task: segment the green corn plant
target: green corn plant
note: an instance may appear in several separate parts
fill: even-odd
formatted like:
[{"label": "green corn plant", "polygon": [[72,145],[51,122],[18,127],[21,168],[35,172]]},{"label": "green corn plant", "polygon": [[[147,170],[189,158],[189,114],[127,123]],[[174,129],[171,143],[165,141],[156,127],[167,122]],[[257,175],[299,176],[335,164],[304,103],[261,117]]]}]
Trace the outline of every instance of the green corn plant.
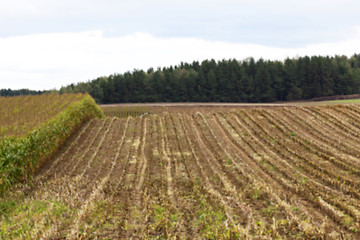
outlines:
[{"label": "green corn plant", "polygon": [[4,192],[7,189],[15,182],[21,179],[26,179],[38,168],[58,150],[71,135],[75,131],[82,125],[82,123],[94,117],[100,118],[104,117],[103,113],[93,99],[88,95],[84,95],[82,99],[77,102],[73,103],[64,111],[60,113],[53,118],[42,124],[24,137],[18,138],[5,136],[1,138],[0,143],[0,193]]}]

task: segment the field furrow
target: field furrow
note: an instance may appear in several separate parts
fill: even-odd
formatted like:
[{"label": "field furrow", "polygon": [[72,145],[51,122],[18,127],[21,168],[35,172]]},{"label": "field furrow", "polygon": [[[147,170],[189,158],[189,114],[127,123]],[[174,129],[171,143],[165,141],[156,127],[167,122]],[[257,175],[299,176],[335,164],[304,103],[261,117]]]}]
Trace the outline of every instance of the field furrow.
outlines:
[{"label": "field furrow", "polygon": [[[207,212],[210,210],[213,214],[218,215],[223,219],[224,223],[215,222],[207,219],[198,219],[210,225],[211,228],[220,229],[226,227],[230,224],[230,232],[235,231],[242,233],[246,235],[245,231],[242,231],[235,221],[232,207],[227,200],[225,191],[222,184],[219,180],[218,176],[214,177],[214,171],[213,167],[208,165],[208,160],[204,154],[196,144],[200,144],[197,141],[197,134],[193,135],[193,131],[194,127],[193,123],[191,124],[190,116],[184,115],[186,116],[180,116],[180,120],[185,136],[188,145],[191,151],[194,163],[190,163],[193,167],[195,163],[199,171],[195,171],[192,177],[196,182],[194,192],[196,193],[197,201],[200,201],[204,205],[204,209],[201,210]],[[222,208],[215,207],[213,202],[220,202]],[[208,198],[204,200],[204,194]]]},{"label": "field furrow", "polygon": [[[318,234],[320,230],[327,231],[327,229],[321,229],[320,224],[323,219],[323,217],[317,209],[303,201],[303,196],[296,197],[296,192],[283,182],[275,182],[273,178],[267,169],[258,164],[259,159],[257,155],[253,157],[246,155],[247,151],[243,147],[240,140],[235,133],[231,131],[231,127],[218,116],[217,115],[215,123],[218,127],[225,145],[224,148],[229,145],[234,151],[228,151],[233,153],[234,157],[233,159],[236,167],[241,170],[241,174],[245,175],[249,180],[243,191],[250,200],[252,204],[257,201],[264,201],[265,198],[271,204],[266,211],[267,214],[271,208],[270,215],[275,213],[273,208],[278,211],[280,209],[286,213],[287,217],[287,221],[277,220],[282,223],[279,227],[278,231],[282,229],[285,233],[287,228],[292,230],[291,234],[297,234],[301,232],[307,234],[314,236]],[[308,229],[306,222],[311,222],[314,227]],[[255,209],[253,209],[255,216],[257,213],[257,204],[255,203]],[[256,224],[254,222],[254,217],[252,217],[252,224]],[[278,208],[274,208],[272,205],[278,206]]]},{"label": "field furrow", "polygon": [[[251,216],[254,219],[261,219],[263,223],[265,223],[266,227],[272,226],[271,231],[272,237],[277,236],[286,235],[285,228],[290,227],[288,224],[295,221],[298,222],[297,217],[294,217],[294,214],[290,214],[291,218],[289,222],[289,213],[290,205],[284,201],[280,199],[280,197],[272,192],[268,191],[263,182],[261,182],[252,176],[248,174],[248,171],[244,171],[245,166],[242,164],[239,170],[238,161],[239,157],[235,155],[234,162],[232,158],[236,152],[236,145],[234,150],[230,148],[228,152],[227,150],[226,144],[221,144],[223,138],[217,138],[214,133],[219,126],[216,122],[214,126],[206,125],[212,134],[211,134],[219,145],[220,149],[224,149],[224,153],[228,156],[224,164],[229,169],[241,171],[242,181],[238,183],[241,188],[236,190],[241,193],[253,190],[261,192],[262,196],[259,198],[258,194],[252,195],[242,195],[242,201],[248,202],[248,205],[243,204],[243,208],[247,209],[247,212],[254,212],[255,214]],[[239,178],[237,171],[232,171],[232,178]],[[278,222],[282,224],[276,228],[272,228],[274,223]],[[263,209],[263,212],[256,211],[256,209]],[[263,199],[267,199],[269,201],[264,201]],[[252,201],[248,201],[250,197]],[[203,118],[206,123],[207,121]],[[234,146],[232,143],[229,144]]]},{"label": "field furrow", "polygon": [[147,141],[146,149],[146,153],[149,159],[149,163],[147,173],[146,194],[143,195],[146,202],[144,206],[145,218],[143,234],[138,237],[144,236],[147,238],[166,238],[168,231],[168,226],[166,221],[169,210],[166,203],[167,193],[166,172],[164,166],[164,159],[161,152],[162,144],[162,140],[161,127],[158,118],[152,117],[148,120],[150,121],[149,130],[149,141]]},{"label": "field furrow", "polygon": [[[300,131],[298,135],[292,136],[290,137],[291,141],[288,141],[287,144],[294,144],[294,148],[293,146],[292,149],[297,149],[297,155],[299,155],[311,169],[321,172],[327,175],[332,178],[338,179],[342,184],[347,183],[351,189],[352,186],[357,186],[359,182],[357,176],[360,172],[355,168],[347,164],[337,152],[334,148],[332,151],[324,148],[321,143],[317,143],[313,138],[306,133]],[[278,129],[280,130],[279,137],[278,135],[277,139],[284,139],[288,135],[287,133],[292,131],[292,126],[287,125],[286,121],[281,121],[282,126],[279,125],[280,119],[276,119],[273,115],[263,112],[262,113],[265,118]],[[305,151],[304,155],[299,154]],[[336,185],[336,182],[331,183]],[[307,142],[308,139],[311,142]],[[354,194],[357,194],[355,190]],[[281,144],[281,141],[278,142]]]},{"label": "field furrow", "polygon": [[354,126],[358,129],[360,129],[360,121],[359,117],[360,115],[355,111],[352,110],[354,109],[350,106],[352,105],[347,105],[343,106],[334,106],[330,108],[332,111],[336,111],[339,115],[340,114],[343,119],[347,122]]},{"label": "field furrow", "polygon": [[[272,179],[277,180],[284,187],[286,191],[292,192],[302,198],[307,199],[307,206],[310,202],[314,207],[323,207],[315,200],[317,195],[319,194],[318,189],[323,186],[314,181],[310,177],[308,182],[308,176],[303,173],[297,172],[295,168],[291,167],[291,165],[287,164],[284,160],[287,159],[285,156],[271,157],[265,153],[264,154],[255,156],[260,163],[258,166],[262,168],[267,173],[272,176]],[[335,221],[339,222],[339,217],[331,213],[330,215]],[[249,133],[250,139],[256,139],[255,135]],[[264,136],[259,139],[267,139]],[[283,182],[288,178],[288,182]],[[316,185],[309,185],[313,183],[316,183]],[[249,140],[245,141],[250,144]],[[259,146],[263,146],[262,142]],[[284,159],[282,164],[281,159]],[[271,142],[267,144],[272,144],[272,140]],[[320,196],[327,196],[324,194]],[[332,199],[326,198],[330,201]],[[253,144],[256,145],[256,143]]]},{"label": "field furrow", "polygon": [[[96,159],[97,157],[98,162],[94,161],[89,161],[89,168],[93,169],[93,172],[89,171],[85,173],[85,171],[79,176],[76,178],[82,178],[89,179],[87,183],[87,188],[91,189],[88,194],[84,199],[86,199],[83,204],[80,208],[74,221],[67,233],[67,239],[76,239],[85,233],[91,231],[88,226],[84,225],[83,221],[91,212],[94,208],[97,201],[101,200],[102,196],[102,192],[111,175],[117,164],[118,151],[116,151],[118,142],[117,139],[120,134],[122,129],[124,129],[124,126],[118,122],[113,118],[111,124],[106,132],[106,137],[104,137],[97,150]],[[97,180],[95,184],[91,184],[91,179]],[[104,148],[100,149],[103,144]],[[123,130],[124,134],[126,132]],[[119,143],[122,145],[122,142]],[[96,162],[97,164],[93,163]]]},{"label": "field furrow", "polygon": [[79,175],[80,177],[81,178],[89,167],[89,166],[95,158],[107,135],[111,127],[113,120],[113,119],[108,118],[107,120],[103,121],[103,125],[102,127],[96,134],[93,138],[84,152],[80,153],[76,152],[76,156],[80,156],[78,158],[73,160],[70,166],[67,166],[66,170],[65,168],[64,170],[64,174],[73,177]]},{"label": "field furrow", "polygon": [[339,110],[332,108],[321,108],[321,112],[325,113],[325,117],[326,115],[335,125],[340,127],[341,128],[345,128],[351,133],[355,136],[359,136],[360,132],[360,129],[355,126],[348,121]]},{"label": "field furrow", "polygon": [[[301,160],[297,164],[299,165],[307,171],[302,173],[305,174],[307,172],[312,174],[304,179],[302,177],[300,182],[304,182],[306,193],[312,192],[313,197],[320,197],[327,202],[332,205],[333,211],[329,212],[330,216],[336,221],[340,223],[342,218],[347,214],[348,214],[355,218],[358,218],[358,212],[355,207],[358,206],[358,199],[350,197],[357,194],[356,190],[350,186],[346,186],[340,181],[341,183],[335,179],[327,175],[333,173],[329,170],[326,170],[318,166],[315,161],[311,160],[311,158],[316,158],[316,155],[313,156],[309,155],[305,156],[300,153],[301,148],[295,146],[288,149],[298,149],[294,155]],[[325,208],[325,207],[322,201],[313,202],[321,207]],[[328,186],[338,187],[338,189],[343,191],[343,193],[339,192],[334,189],[329,188]],[[275,145],[280,145],[284,144],[279,141]],[[291,142],[285,143],[289,146],[291,146]],[[267,124],[271,126],[275,122],[269,122],[272,124]],[[278,125],[275,129],[281,129]],[[279,148],[281,149],[285,148],[285,144],[284,146]],[[308,166],[300,163],[310,164]],[[291,150],[287,151],[291,154]],[[317,158],[317,160],[321,160],[321,158]],[[286,134],[286,130],[285,132],[282,134]],[[325,184],[322,182],[325,181]],[[274,130],[272,134],[275,132]]]},{"label": "field furrow", "polygon": [[194,180],[190,174],[187,164],[191,155],[186,146],[185,133],[179,128],[180,124],[179,117],[168,114],[166,116],[166,125],[168,134],[169,146],[169,150],[176,166],[176,173],[173,179],[174,193],[172,205],[176,212],[176,222],[172,223],[174,230],[178,229],[176,234],[181,238],[188,238],[191,236],[198,236],[198,232],[195,227],[199,216],[196,210],[196,201],[199,201],[198,197],[193,195],[193,191],[195,188],[195,184]]},{"label": "field furrow", "polygon": [[304,122],[308,122],[308,124],[314,128],[320,135],[321,133],[326,136],[324,137],[329,139],[327,141],[334,145],[338,145],[338,147],[349,148],[349,146],[352,150],[357,149],[357,144],[359,144],[359,142],[358,138],[351,135],[346,131],[344,131],[340,129],[335,128],[332,124],[327,121],[322,120],[321,122],[318,118],[318,117],[305,109],[300,109],[303,111],[297,111],[297,114],[302,117],[302,121]]},{"label": "field furrow", "polygon": [[[318,164],[323,168],[320,169],[333,176],[334,177],[341,175],[349,175],[349,171],[353,176],[354,173],[358,175],[360,173],[358,169],[347,163],[346,159],[343,154],[339,154],[337,150],[333,148],[324,146],[325,144],[316,140],[313,136],[313,134],[309,134],[299,129],[295,129],[299,134],[296,135],[293,129],[296,125],[296,123],[288,124],[286,120],[280,119],[276,117],[271,113],[267,112],[262,112],[263,116],[269,120],[277,129],[280,129],[284,137],[290,136],[291,141],[288,143],[293,143],[300,146],[298,149],[306,151],[307,153],[311,155],[311,158],[316,159],[322,163]],[[336,174],[331,172],[330,168],[335,168],[335,172],[342,174]],[[313,162],[309,161],[313,168],[316,167]],[[356,184],[356,179],[353,178],[352,184]],[[349,183],[350,180],[340,179]],[[280,134],[279,139],[282,139]],[[281,125],[278,124],[281,122]],[[355,155],[351,155],[352,157]]]},{"label": "field furrow", "polygon": [[48,161],[45,165],[40,171],[39,176],[42,176],[46,178],[52,177],[56,178],[56,177],[60,176],[59,170],[62,170],[72,163],[75,157],[74,152],[84,149],[88,146],[89,142],[92,138],[92,136],[96,131],[100,131],[98,126],[102,123],[94,119],[90,121],[70,139],[66,147],[61,150],[55,157],[53,161]]},{"label": "field furrow", "polygon": [[306,133],[310,133],[316,140],[320,142],[324,145],[329,147],[338,149],[337,151],[343,152],[346,154],[353,154],[358,155],[360,152],[357,148],[355,143],[354,145],[345,132],[336,132],[329,130],[331,129],[326,128],[320,123],[316,121],[311,117],[309,117],[302,112],[297,111],[295,116],[291,108],[287,111],[281,111],[276,113],[281,116],[281,120],[283,116],[287,122],[293,125],[294,124],[304,132]]},{"label": "field furrow", "polygon": [[[19,183],[6,195],[0,197],[0,239],[358,239],[360,226],[360,119],[360,107],[353,105],[338,106],[296,107],[180,108],[167,108],[138,117],[94,119],[86,122],[55,155],[38,170],[30,182]],[[115,107],[110,114],[119,115]],[[129,116],[124,109],[120,116]]]},{"label": "field furrow", "polygon": [[[116,163],[113,170],[109,176],[108,180],[105,184],[103,191],[103,198],[97,203],[92,215],[88,221],[92,221],[91,230],[89,233],[88,238],[93,238],[97,237],[104,238],[111,238],[109,239],[124,237],[128,226],[128,218],[129,200],[131,192],[123,186],[130,166],[131,155],[134,154],[134,145],[136,137],[136,133],[137,121],[134,121],[130,116],[126,121],[126,127],[120,141],[120,144],[116,153]],[[92,230],[96,228],[96,231]]]},{"label": "field furrow", "polygon": [[137,174],[140,170],[140,161],[142,160],[141,155],[141,150],[140,146],[142,138],[143,130],[144,125],[142,120],[138,119],[133,119],[136,123],[134,128],[130,130],[135,132],[130,149],[128,162],[127,167],[124,178],[119,187],[120,188],[116,190],[121,192],[118,194],[124,195],[125,200],[124,205],[125,210],[124,223],[124,227],[121,233],[122,237],[129,238],[127,237],[133,234],[136,236],[138,228],[137,221],[142,215],[141,209],[139,209],[139,194],[140,193],[136,192],[137,180],[138,179]]},{"label": "field furrow", "polygon": [[323,110],[317,108],[313,108],[305,107],[307,108],[303,108],[308,112],[314,114],[314,116],[320,118],[322,122],[332,129],[336,130],[334,131],[342,132],[346,133],[349,137],[351,137],[355,139],[359,139],[359,129],[354,128],[352,125],[345,122],[340,119],[332,114],[327,112],[325,107]]}]

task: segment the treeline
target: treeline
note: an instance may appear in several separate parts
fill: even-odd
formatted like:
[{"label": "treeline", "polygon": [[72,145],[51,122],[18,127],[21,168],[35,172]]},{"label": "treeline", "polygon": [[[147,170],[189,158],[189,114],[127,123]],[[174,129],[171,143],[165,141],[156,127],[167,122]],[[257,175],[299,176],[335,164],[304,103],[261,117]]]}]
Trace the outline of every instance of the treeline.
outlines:
[{"label": "treeline", "polygon": [[[116,74],[105,77],[100,77],[91,81],[68,85],[60,89],[59,93],[83,93],[87,92],[99,103],[157,102],[265,102],[301,100],[338,95],[360,94],[360,54],[355,54],[349,58],[345,56],[325,57],[321,56],[303,57],[281,61],[267,61],[260,59],[256,61],[252,58],[241,61],[234,60],[224,60],[216,62],[215,60],[206,60],[201,62],[185,63],[172,67],[144,70],[136,70],[122,74]],[[43,91],[0,89],[0,96],[34,95],[53,92],[55,90]]]},{"label": "treeline", "polygon": [[71,85],[61,88],[59,92],[89,92],[98,103],[156,102],[267,102],[309,99],[325,96],[355,94],[360,92],[360,55],[356,54],[349,58],[345,56],[325,57],[321,56],[303,57],[281,61],[266,61],[262,59],[256,60],[250,58],[242,61],[232,60],[224,60],[216,62],[215,60],[206,60],[202,62],[185,63],[175,66],[155,70],[151,68],[146,71],[136,70],[122,74],[116,74],[105,77],[100,77],[94,80]]},{"label": "treeline", "polygon": [[29,95],[39,95],[50,91],[37,91],[26,89],[15,90],[7,89],[0,89],[0,96],[5,97],[12,96]]}]

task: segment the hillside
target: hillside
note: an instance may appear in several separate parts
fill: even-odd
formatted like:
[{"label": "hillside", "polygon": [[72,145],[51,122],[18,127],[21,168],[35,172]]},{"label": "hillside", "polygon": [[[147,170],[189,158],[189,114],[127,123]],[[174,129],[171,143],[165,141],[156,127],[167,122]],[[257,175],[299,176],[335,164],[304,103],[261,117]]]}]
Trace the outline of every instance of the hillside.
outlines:
[{"label": "hillside", "polygon": [[0,97],[0,129],[2,133],[7,136],[18,136],[16,137],[24,136],[29,132],[48,120],[54,117],[59,113],[63,111],[72,104],[84,98],[84,94],[65,94],[61,95],[57,94],[44,94],[46,95],[30,96],[2,97]]},{"label": "hillside", "polygon": [[360,106],[347,104],[331,106],[245,107],[170,107],[142,117],[94,119],[86,123],[55,156],[42,167],[34,178],[32,185],[19,185],[8,196],[1,198],[1,221],[0,236],[5,239],[11,237],[21,239],[128,239],[133,238],[156,239],[207,239],[312,239],[359,239],[360,171]]},{"label": "hillside", "polygon": [[0,194],[3,194],[11,185],[20,180],[24,180],[30,177],[33,172],[56,153],[57,151],[76,130],[80,128],[85,121],[95,117],[102,117],[103,113],[90,96],[83,94],[72,94],[64,95],[52,94],[47,95],[12,97],[0,98],[0,127],[2,134],[0,137]]}]

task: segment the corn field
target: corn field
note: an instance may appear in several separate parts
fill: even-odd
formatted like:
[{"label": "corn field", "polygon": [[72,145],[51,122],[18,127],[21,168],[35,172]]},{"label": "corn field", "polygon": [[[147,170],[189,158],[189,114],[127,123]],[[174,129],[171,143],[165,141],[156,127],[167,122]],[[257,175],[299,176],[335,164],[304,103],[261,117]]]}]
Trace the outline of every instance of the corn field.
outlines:
[{"label": "corn field", "polygon": [[155,111],[142,117],[110,117],[87,121],[56,154],[36,172],[30,184],[18,184],[13,190],[0,199],[0,238],[31,239],[360,239],[360,105],[336,105],[329,106],[200,108],[178,108]]},{"label": "corn field", "polygon": [[[83,122],[95,117],[103,118],[103,113],[92,98],[88,95],[51,95],[5,98],[0,99],[0,104],[6,108],[10,113],[1,117],[2,122],[0,126],[3,130],[0,140],[0,194],[1,194],[19,180],[23,181],[31,177],[31,174],[37,170],[40,166],[54,155],[57,151],[78,128],[81,127]],[[4,109],[0,109],[4,114]],[[41,105],[40,109],[37,105]]]},{"label": "corn field", "polygon": [[71,105],[84,97],[84,94],[65,94],[61,95],[55,94],[44,94],[46,95],[32,96],[2,97],[0,97],[0,133],[4,136],[8,136],[23,137],[32,130],[39,126],[41,124],[54,117],[59,113],[63,111]]},{"label": "corn field", "polygon": [[145,114],[153,113],[155,112],[157,108],[154,108],[142,106],[122,106],[120,105],[118,106],[102,107],[102,109],[105,115],[109,117],[127,118],[128,117],[139,117]]}]

